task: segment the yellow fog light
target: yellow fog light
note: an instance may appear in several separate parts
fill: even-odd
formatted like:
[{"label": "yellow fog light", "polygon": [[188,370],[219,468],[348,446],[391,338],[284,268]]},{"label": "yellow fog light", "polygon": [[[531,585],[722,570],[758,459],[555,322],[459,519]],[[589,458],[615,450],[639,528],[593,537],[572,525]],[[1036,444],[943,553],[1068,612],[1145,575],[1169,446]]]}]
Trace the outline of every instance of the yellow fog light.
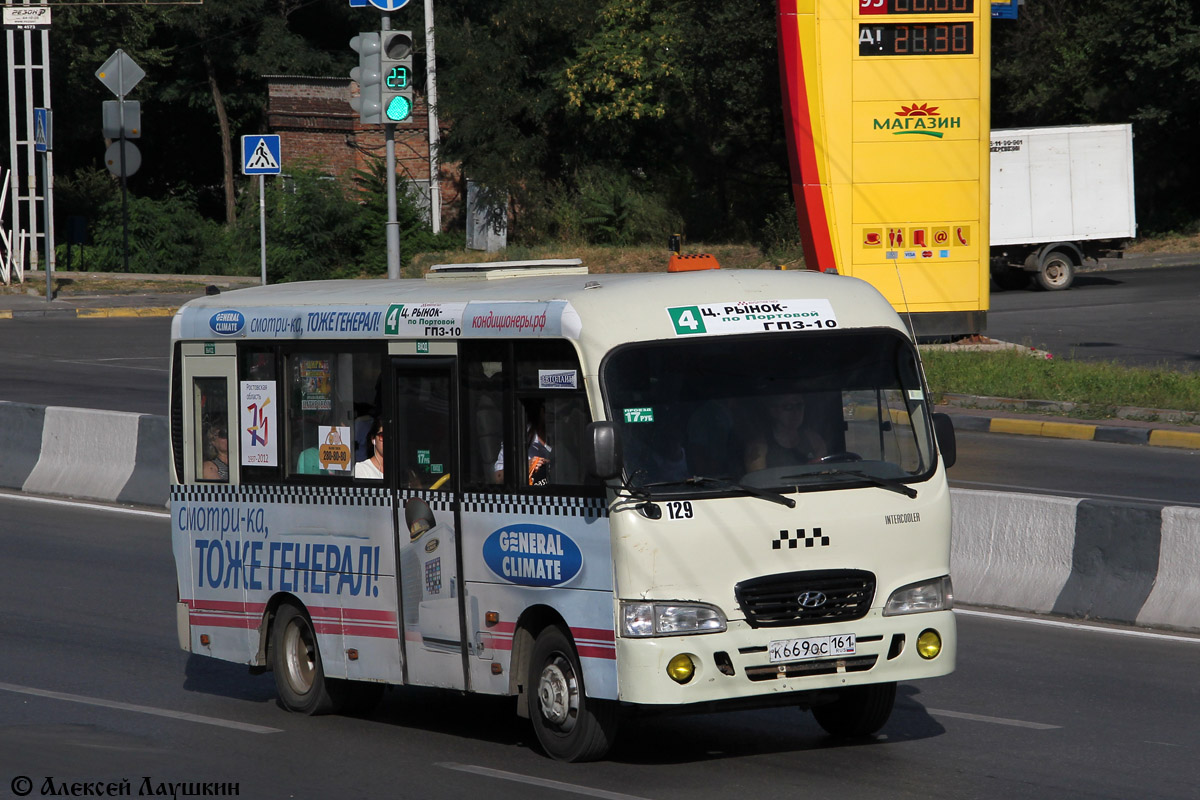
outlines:
[{"label": "yellow fog light", "polygon": [[941,638],[937,631],[931,629],[927,629],[918,636],[917,643],[917,651],[922,658],[929,660],[938,656],[942,648],[942,643]]},{"label": "yellow fog light", "polygon": [[694,674],[695,666],[690,656],[684,654],[680,654],[673,657],[669,662],[667,666],[667,673],[673,680],[680,684],[685,684],[690,681]]}]

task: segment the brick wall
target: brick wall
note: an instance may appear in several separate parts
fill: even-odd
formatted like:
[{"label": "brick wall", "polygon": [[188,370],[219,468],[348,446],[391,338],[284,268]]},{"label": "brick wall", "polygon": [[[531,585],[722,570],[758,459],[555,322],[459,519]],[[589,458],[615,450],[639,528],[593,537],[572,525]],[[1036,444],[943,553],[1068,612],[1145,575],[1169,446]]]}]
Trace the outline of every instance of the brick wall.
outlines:
[{"label": "brick wall", "polygon": [[[362,125],[349,103],[352,96],[358,96],[358,85],[349,79],[293,76],[268,76],[268,128],[279,135],[284,164],[303,161],[348,184],[355,170],[369,170],[376,160],[381,164],[385,156],[385,144],[382,125]],[[423,97],[417,96],[412,118],[396,126],[395,145],[398,180],[410,179],[425,182],[429,179],[427,106]],[[443,231],[455,225],[463,213],[461,173],[457,165],[441,163],[439,167]],[[445,132],[445,125],[439,120],[440,129]]]}]

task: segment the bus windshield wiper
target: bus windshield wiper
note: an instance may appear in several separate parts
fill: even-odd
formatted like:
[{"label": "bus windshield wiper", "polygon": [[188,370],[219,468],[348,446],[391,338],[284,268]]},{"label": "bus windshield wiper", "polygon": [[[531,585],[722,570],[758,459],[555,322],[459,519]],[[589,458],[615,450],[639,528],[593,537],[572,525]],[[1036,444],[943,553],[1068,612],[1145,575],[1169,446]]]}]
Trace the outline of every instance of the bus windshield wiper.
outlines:
[{"label": "bus windshield wiper", "polygon": [[919,492],[898,479],[878,477],[859,470],[838,469],[834,468],[795,475],[784,476],[781,480],[797,480],[810,477],[847,477],[865,481],[876,487],[887,489],[904,495],[910,498],[916,498]]},{"label": "bus windshield wiper", "polygon": [[676,486],[689,486],[712,485],[719,487],[738,490],[748,495],[784,505],[789,508],[795,508],[796,501],[779,493],[723,479],[701,476],[692,476],[685,479],[673,481],[659,481],[641,485],[635,488],[646,490],[657,487]]}]

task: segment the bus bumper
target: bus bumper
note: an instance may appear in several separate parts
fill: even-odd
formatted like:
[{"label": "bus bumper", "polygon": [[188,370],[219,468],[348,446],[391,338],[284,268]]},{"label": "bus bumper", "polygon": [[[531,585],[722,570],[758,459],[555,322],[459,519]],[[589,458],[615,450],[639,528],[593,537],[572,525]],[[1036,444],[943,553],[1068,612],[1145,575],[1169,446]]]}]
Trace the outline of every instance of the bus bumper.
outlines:
[{"label": "bus bumper", "polygon": [[[956,659],[956,627],[952,610],[893,617],[882,617],[877,609],[863,619],[838,624],[753,629],[743,621],[730,621],[724,633],[639,639],[617,638],[619,698],[624,703],[658,706],[772,698],[781,705],[804,703],[803,692],[942,676],[954,671]],[[771,662],[768,647],[774,641],[856,634],[854,654],[777,662]],[[942,647],[934,658],[923,658],[916,644],[923,631],[936,631]],[[668,673],[668,665],[678,656],[686,656],[693,664],[691,677],[682,683]]]}]

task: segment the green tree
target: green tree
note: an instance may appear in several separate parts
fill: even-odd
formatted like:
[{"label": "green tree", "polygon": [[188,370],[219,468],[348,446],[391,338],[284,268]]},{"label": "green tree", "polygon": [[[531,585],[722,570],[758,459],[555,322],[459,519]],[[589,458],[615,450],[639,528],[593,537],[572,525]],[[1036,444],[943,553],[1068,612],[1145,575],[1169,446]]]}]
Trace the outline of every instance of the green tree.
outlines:
[{"label": "green tree", "polygon": [[1021,17],[1014,22],[997,20],[993,27],[993,127],[1133,122],[1138,211],[1144,227],[1162,230],[1192,222],[1200,215],[1200,201],[1192,189],[1200,178],[1200,164],[1189,155],[1200,132],[1200,117],[1196,113],[1194,99],[1200,91],[1200,32],[1194,3],[1186,0],[1146,0],[1133,5],[1112,0],[1042,0],[1022,6]]}]

